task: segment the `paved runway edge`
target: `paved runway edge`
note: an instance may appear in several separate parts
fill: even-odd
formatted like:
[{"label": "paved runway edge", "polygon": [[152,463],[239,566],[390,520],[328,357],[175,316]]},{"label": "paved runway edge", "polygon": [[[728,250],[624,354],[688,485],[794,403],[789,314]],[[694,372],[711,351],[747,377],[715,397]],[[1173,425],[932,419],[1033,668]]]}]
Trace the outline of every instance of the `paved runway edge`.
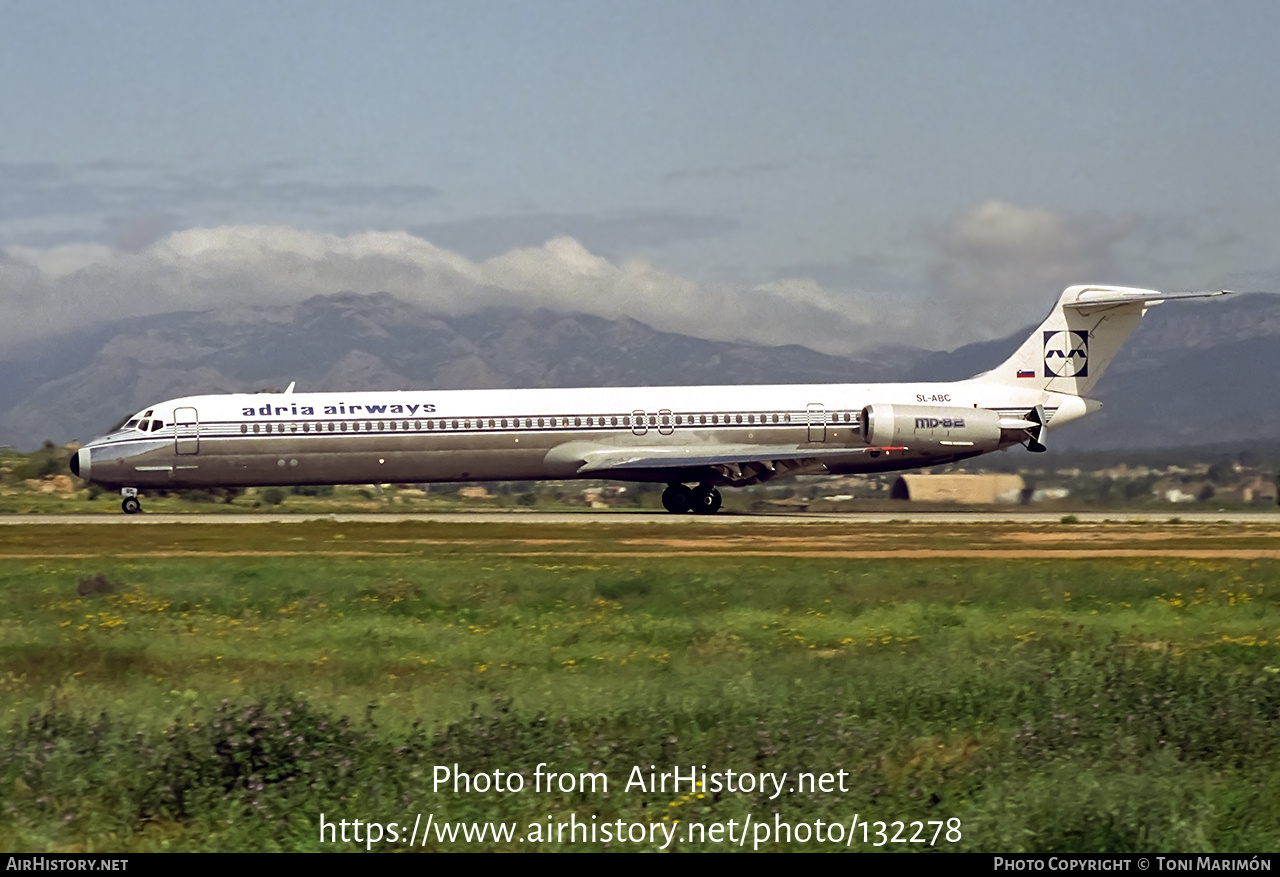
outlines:
[{"label": "paved runway edge", "polygon": [[[451,512],[392,514],[388,513],[315,515],[295,514],[200,514],[0,515],[0,526],[51,525],[117,525],[140,526],[156,524],[295,524],[312,521],[379,523],[401,523],[405,522],[594,525],[633,525],[638,524],[739,526],[789,524],[887,524],[896,522],[918,524],[1049,524],[1063,522],[1064,512],[950,511],[904,512],[873,512],[780,514],[671,515],[666,513],[532,512]],[[1118,523],[1167,523],[1172,522],[1280,525],[1280,509],[1275,511],[1147,512],[1106,511],[1065,513],[1081,524]]]}]

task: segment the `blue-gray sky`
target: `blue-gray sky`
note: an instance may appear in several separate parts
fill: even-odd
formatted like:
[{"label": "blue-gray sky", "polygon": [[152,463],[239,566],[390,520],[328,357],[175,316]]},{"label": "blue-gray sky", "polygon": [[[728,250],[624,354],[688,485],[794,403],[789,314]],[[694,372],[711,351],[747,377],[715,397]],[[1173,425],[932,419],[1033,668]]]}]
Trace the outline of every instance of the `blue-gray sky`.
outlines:
[{"label": "blue-gray sky", "polygon": [[750,2],[283,2],[0,2],[0,345],[73,327],[87,319],[239,301],[287,301],[338,289],[388,290],[451,313],[493,303],[539,304],[635,318],[691,334],[855,352],[885,341],[948,346],[1008,332],[1041,315],[1064,284],[1105,281],[1163,288],[1280,287],[1276,226],[1280,215],[1280,5],[1273,2]]}]

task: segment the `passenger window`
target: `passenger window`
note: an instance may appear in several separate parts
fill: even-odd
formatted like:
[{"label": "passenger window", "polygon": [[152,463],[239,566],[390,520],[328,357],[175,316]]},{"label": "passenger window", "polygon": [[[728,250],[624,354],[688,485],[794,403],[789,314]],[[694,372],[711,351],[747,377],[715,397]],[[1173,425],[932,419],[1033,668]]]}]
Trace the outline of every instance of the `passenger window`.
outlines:
[{"label": "passenger window", "polygon": [[345,421],[340,423],[340,430],[345,433],[348,429],[348,425]]},{"label": "passenger window", "polygon": [[304,422],[303,427],[303,431],[304,433],[309,432],[309,423]]},{"label": "passenger window", "polygon": [[248,426],[249,425],[242,423],[240,427],[242,434],[247,434],[248,430]]},{"label": "passenger window", "polygon": [[260,424],[256,423],[254,424],[253,425],[253,432],[256,434],[260,432]]}]

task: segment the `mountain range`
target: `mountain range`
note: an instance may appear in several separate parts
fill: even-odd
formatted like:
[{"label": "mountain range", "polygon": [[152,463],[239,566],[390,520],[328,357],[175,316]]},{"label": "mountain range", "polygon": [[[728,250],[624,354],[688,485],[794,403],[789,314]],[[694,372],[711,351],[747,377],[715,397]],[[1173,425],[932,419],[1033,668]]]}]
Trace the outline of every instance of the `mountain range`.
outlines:
[{"label": "mountain range", "polygon": [[[118,321],[48,342],[0,364],[0,444],[28,449],[47,439],[60,443],[92,438],[147,404],[188,394],[282,389],[293,380],[304,391],[716,384],[873,382],[959,379],[999,365],[1031,331],[1031,326],[1005,337],[944,352],[889,346],[857,359],[826,355],[800,346],[764,347],[713,341],[657,330],[631,319],[611,320],[580,314],[494,309],[463,317],[441,317],[386,293],[312,296],[294,306],[231,306],[203,312],[178,312]],[[1248,294],[1210,302],[1161,305],[1152,309],[1096,388],[1104,410],[1052,437],[1059,447],[1075,449],[1180,446],[1280,437],[1280,397],[1274,379],[1280,356],[1280,295]]]}]

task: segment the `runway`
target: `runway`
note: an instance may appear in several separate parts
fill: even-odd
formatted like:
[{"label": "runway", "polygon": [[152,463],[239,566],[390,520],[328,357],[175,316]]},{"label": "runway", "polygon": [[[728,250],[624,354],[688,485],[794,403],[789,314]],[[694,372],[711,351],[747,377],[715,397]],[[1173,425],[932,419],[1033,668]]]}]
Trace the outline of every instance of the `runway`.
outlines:
[{"label": "runway", "polygon": [[1280,525],[1280,509],[1261,511],[1085,511],[1081,512],[961,511],[927,511],[824,513],[674,515],[663,512],[646,513],[594,511],[568,512],[482,512],[377,513],[308,515],[295,513],[165,514],[140,514],[0,515],[0,526],[59,525],[96,525],[141,526],[161,524],[289,524],[313,520],[372,523],[428,522],[464,524],[601,525],[628,525],[647,524],[671,526],[710,525],[725,527],[760,525],[846,524],[852,526],[884,525],[898,522],[914,524],[1058,524],[1067,514],[1085,524],[1118,523],[1166,523],[1170,522]]}]

